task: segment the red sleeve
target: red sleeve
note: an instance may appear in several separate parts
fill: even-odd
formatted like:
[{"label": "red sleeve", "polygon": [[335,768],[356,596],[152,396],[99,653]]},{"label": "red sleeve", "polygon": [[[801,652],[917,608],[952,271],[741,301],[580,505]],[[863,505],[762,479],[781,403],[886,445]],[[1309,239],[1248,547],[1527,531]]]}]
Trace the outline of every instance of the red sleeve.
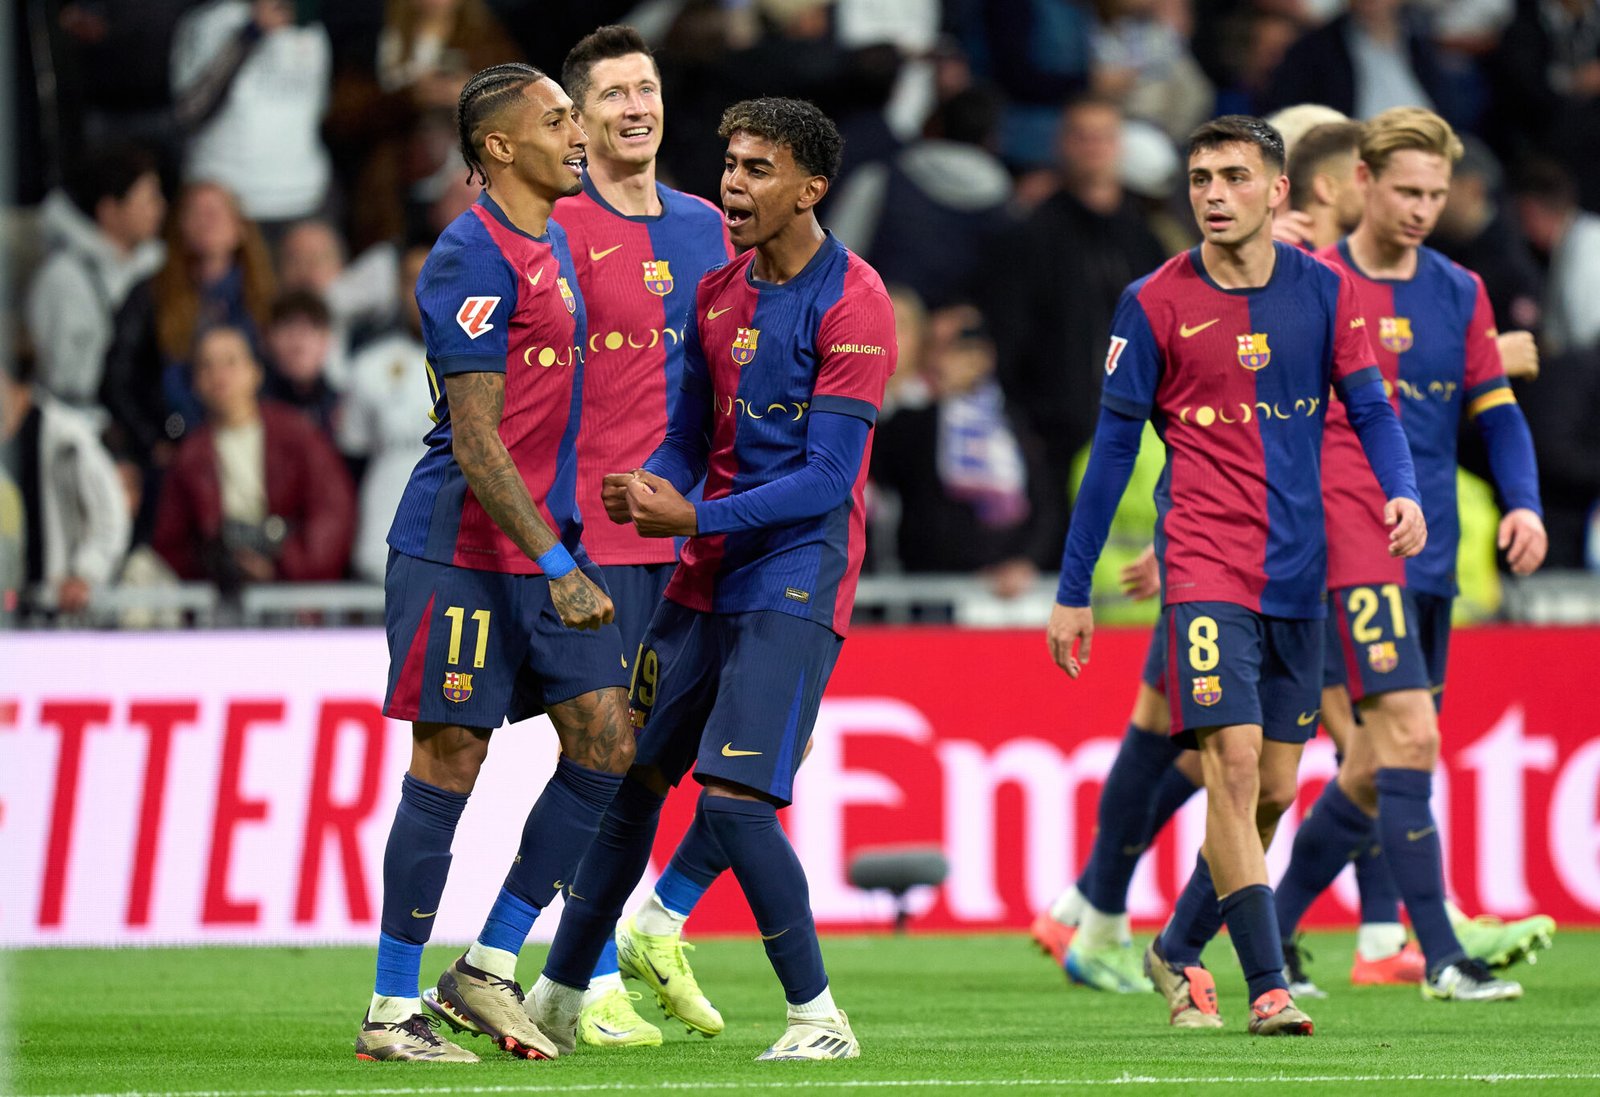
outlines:
[{"label": "red sleeve", "polygon": [[881,287],[866,285],[849,286],[856,272],[848,273],[846,290],[840,300],[824,314],[816,335],[820,363],[811,403],[812,410],[844,413],[875,423],[889,376],[893,373],[898,358],[892,305]]},{"label": "red sleeve", "polygon": [[1342,392],[1352,385],[1381,379],[1376,357],[1371,348],[1366,320],[1362,313],[1354,284],[1347,272],[1330,264],[1330,268],[1337,273],[1339,282],[1336,306],[1332,379]]}]

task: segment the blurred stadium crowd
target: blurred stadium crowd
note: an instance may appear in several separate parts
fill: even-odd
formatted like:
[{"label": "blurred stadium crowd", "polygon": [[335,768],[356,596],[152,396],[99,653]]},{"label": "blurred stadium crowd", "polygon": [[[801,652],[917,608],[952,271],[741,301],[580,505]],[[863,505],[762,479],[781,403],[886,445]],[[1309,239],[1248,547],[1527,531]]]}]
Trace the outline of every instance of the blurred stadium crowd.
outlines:
[{"label": "blurred stadium crowd", "polygon": [[715,200],[722,155],[715,124],[725,104],[756,93],[810,97],[837,119],[847,138],[845,166],[822,220],[894,287],[901,355],[874,448],[872,570],[982,574],[997,594],[1015,593],[1057,566],[1070,505],[1071,472],[1093,429],[1108,322],[1121,288],[1195,240],[1178,146],[1190,127],[1213,115],[1321,102],[1359,119],[1402,103],[1432,106],[1470,137],[1434,245],[1482,275],[1502,327],[1537,333],[1544,375],[1518,390],[1538,447],[1553,569],[1600,565],[1600,0],[583,0],[25,0],[13,8],[16,210],[8,235],[8,344],[0,437],[10,450],[0,488],[0,579],[8,610],[71,619],[106,587],[207,579],[228,593],[261,581],[381,580],[388,523],[430,420],[412,285],[433,237],[476,197],[458,157],[453,110],[467,74],[518,58],[558,74],[567,46],[602,22],[633,21],[655,43],[668,114],[661,180]]}]

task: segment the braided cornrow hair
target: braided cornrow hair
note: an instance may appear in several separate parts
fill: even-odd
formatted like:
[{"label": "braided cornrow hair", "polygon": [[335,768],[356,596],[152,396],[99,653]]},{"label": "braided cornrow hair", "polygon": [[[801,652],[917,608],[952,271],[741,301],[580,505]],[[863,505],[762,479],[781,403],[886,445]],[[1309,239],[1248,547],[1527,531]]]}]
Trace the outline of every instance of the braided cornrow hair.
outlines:
[{"label": "braided cornrow hair", "polygon": [[517,62],[497,65],[478,71],[467,82],[460,94],[457,111],[458,136],[461,154],[469,171],[468,181],[481,181],[486,187],[490,181],[478,154],[479,138],[477,131],[482,124],[520,95],[528,85],[544,78],[545,74],[533,65]]}]

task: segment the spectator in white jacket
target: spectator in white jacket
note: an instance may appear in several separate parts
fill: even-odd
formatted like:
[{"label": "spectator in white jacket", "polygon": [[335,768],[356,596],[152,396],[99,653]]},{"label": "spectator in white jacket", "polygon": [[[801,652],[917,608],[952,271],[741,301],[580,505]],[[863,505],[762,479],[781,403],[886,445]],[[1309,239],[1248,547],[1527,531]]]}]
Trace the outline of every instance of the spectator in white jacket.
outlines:
[{"label": "spectator in white jacket", "polygon": [[358,577],[381,583],[388,555],[387,535],[412,469],[427,449],[423,439],[433,407],[432,395],[417,368],[427,355],[421,339],[421,320],[415,296],[416,282],[429,249],[425,245],[409,247],[402,255],[398,285],[404,320],[395,329],[373,340],[354,356],[336,433],[336,442],[359,476],[359,517],[352,567]]},{"label": "spectator in white jacket", "polygon": [[286,0],[208,0],[185,15],[175,35],[171,70],[177,117],[190,136],[185,162],[185,179],[222,182],[239,197],[246,215],[267,230],[320,211],[327,195],[331,174],[330,160],[319,134],[331,87],[332,53],[329,35],[319,23],[296,25],[294,5]]},{"label": "spectator in white jacket", "polygon": [[32,362],[22,355],[7,359],[0,403],[0,442],[10,453],[9,474],[21,492],[24,515],[24,590],[38,593],[38,607],[74,614],[88,608],[94,590],[113,581],[128,550],[131,532],[131,516],[123,484],[111,456],[99,440],[93,420],[36,389],[31,380]]},{"label": "spectator in white jacket", "polygon": [[47,258],[30,284],[25,307],[27,331],[36,356],[38,385],[60,400],[97,415],[106,354],[113,338],[115,316],[134,287],[154,274],[164,261],[165,249],[159,236],[166,207],[153,155],[131,145],[92,150],[69,174],[63,189],[51,192],[44,201],[41,216]]}]

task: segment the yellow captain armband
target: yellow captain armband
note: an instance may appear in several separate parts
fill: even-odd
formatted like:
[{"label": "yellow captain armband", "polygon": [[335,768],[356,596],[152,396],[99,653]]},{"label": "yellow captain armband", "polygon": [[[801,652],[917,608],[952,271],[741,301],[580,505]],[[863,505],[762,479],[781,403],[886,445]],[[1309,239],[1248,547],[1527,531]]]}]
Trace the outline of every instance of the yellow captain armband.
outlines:
[{"label": "yellow captain armband", "polygon": [[1484,394],[1476,398],[1469,403],[1467,410],[1468,418],[1474,418],[1492,408],[1505,405],[1512,405],[1516,403],[1515,395],[1509,387],[1501,387]]}]

